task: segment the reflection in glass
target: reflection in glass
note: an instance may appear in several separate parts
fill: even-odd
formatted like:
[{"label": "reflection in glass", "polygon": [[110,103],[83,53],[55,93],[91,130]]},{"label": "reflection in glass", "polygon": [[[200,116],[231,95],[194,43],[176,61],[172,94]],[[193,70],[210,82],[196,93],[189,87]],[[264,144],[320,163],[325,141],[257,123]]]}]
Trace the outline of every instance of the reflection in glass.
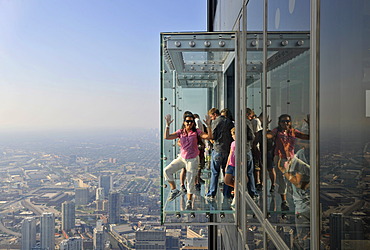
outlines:
[{"label": "reflection in glass", "polygon": [[[267,111],[266,116],[268,124],[262,124],[262,129],[272,136],[265,139],[267,147],[266,154],[267,163],[263,163],[263,132],[255,129],[256,137],[254,144],[254,155],[256,183],[261,182],[262,185],[257,185],[260,198],[257,202],[261,210],[265,201],[267,206],[268,220],[274,225],[277,232],[287,245],[299,249],[309,249],[310,245],[309,239],[310,207],[309,200],[310,196],[309,187],[310,166],[308,161],[309,157],[309,129],[308,125],[309,103],[309,32],[270,32],[267,37],[272,44],[268,47],[267,60]],[[248,108],[254,110],[256,116],[253,120],[257,124],[263,122],[262,69],[263,60],[262,49],[254,44],[263,44],[259,35],[250,34],[246,44],[250,46],[246,56],[249,66],[247,72],[247,87],[246,91]],[[282,125],[279,121],[279,117],[283,120],[282,114],[289,114],[289,126],[294,129],[281,132],[283,136],[278,136],[278,129]],[[288,141],[280,144],[280,152],[277,148],[279,144],[277,138]],[[267,191],[267,197],[263,196],[265,187]],[[266,184],[262,181],[266,174]],[[262,165],[259,171],[258,162]],[[291,150],[285,154],[285,149]],[[307,44],[303,48],[300,44]],[[280,16],[281,20],[286,17]]]},{"label": "reflection in glass", "polygon": [[369,26],[370,20],[369,1],[363,0],[347,2],[342,0],[338,1],[332,0],[328,1],[321,1],[321,27],[320,48],[321,52],[320,71],[320,189],[322,241],[323,247],[333,249],[370,249],[370,208],[369,204],[370,198],[369,188],[370,184],[369,174],[370,158],[370,118],[366,116],[366,93],[370,88],[370,56],[369,51],[370,37]]}]

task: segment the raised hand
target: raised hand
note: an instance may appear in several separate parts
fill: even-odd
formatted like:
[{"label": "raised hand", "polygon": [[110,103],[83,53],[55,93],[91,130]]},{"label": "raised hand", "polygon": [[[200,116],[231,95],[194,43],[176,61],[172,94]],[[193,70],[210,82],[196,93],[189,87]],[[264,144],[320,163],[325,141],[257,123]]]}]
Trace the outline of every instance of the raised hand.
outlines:
[{"label": "raised hand", "polygon": [[205,120],[202,121],[206,124],[207,127],[210,127],[211,121],[211,117],[209,115],[205,115]]},{"label": "raised hand", "polygon": [[171,116],[172,115],[168,114],[165,116],[166,124],[168,126],[175,120],[172,119],[171,121]]}]

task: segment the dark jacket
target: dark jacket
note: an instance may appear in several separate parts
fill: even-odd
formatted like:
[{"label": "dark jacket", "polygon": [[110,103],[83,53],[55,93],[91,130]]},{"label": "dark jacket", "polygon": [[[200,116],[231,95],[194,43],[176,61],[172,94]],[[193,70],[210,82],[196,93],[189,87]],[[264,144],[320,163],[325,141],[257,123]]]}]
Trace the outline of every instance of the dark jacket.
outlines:
[{"label": "dark jacket", "polygon": [[230,150],[230,146],[232,141],[233,141],[231,134],[231,130],[234,126],[233,122],[229,119],[223,116],[219,116],[214,120],[212,121],[211,126],[213,134],[213,139],[214,141],[213,148],[216,152],[220,153],[224,153],[228,154]]}]

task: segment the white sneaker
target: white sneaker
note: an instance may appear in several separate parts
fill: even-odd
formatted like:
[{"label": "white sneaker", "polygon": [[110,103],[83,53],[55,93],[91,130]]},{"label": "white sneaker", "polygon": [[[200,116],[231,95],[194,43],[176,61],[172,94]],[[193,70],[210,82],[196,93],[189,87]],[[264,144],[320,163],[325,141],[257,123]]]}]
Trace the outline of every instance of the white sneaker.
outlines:
[{"label": "white sneaker", "polygon": [[205,197],[206,201],[210,202],[214,202],[215,201],[215,197],[213,196],[208,196],[206,195]]},{"label": "white sneaker", "polygon": [[235,196],[232,200],[231,205],[229,205],[233,208],[235,208],[236,201],[235,200]]}]

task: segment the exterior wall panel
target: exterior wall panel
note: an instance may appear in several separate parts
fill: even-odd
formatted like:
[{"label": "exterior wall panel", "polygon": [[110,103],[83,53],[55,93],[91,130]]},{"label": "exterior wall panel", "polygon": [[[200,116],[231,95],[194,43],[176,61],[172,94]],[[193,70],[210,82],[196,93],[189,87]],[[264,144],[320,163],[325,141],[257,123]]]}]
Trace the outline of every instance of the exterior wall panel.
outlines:
[{"label": "exterior wall panel", "polygon": [[239,15],[243,4],[243,0],[219,0],[217,6],[215,19],[214,24],[214,31],[233,31],[234,27]]}]

